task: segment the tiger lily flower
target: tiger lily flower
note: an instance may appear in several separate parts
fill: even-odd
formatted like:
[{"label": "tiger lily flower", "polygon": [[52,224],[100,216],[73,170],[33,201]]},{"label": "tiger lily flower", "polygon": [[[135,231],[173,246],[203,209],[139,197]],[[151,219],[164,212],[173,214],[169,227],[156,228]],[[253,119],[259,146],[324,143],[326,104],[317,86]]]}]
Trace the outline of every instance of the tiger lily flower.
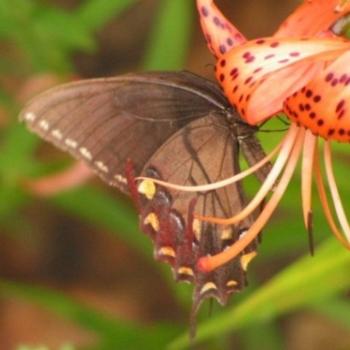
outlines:
[{"label": "tiger lily flower", "polygon": [[[202,28],[209,48],[216,58],[216,77],[229,101],[237,110],[243,120],[252,125],[258,125],[279,112],[284,112],[291,122],[291,126],[281,142],[268,156],[253,167],[229,179],[203,186],[180,186],[160,182],[162,185],[185,191],[203,191],[215,189],[240,180],[265,164],[277,153],[277,157],[266,179],[253,199],[241,212],[230,218],[206,217],[197,216],[200,220],[223,225],[231,225],[241,221],[266,201],[264,208],[256,220],[243,236],[229,248],[214,256],[201,257],[198,262],[199,269],[209,272],[231,260],[239,254],[254,240],[270,218],[287,188],[300,157],[302,156],[302,202],[304,223],[311,237],[312,230],[312,215],[311,204],[312,178],[314,174],[323,209],[331,229],[334,234],[346,248],[350,249],[350,228],[340,198],[334,177],[332,166],[330,141],[335,140],[341,142],[350,142],[350,112],[348,103],[350,96],[350,70],[348,64],[350,57],[350,41],[338,36],[331,29],[337,21],[346,17],[350,12],[350,0],[306,0],[282,24],[272,37],[247,40],[241,32],[225,18],[212,0],[196,0]],[[324,160],[327,179],[335,210],[341,229],[337,227],[330,208],[319,164],[318,138],[324,139]],[[272,192],[271,198],[266,197]]]},{"label": "tiger lily flower", "polygon": [[[350,41],[336,36],[330,29],[340,19],[350,13],[350,1],[328,0],[307,0],[284,22],[273,36],[248,41],[221,13],[211,0],[197,0],[201,23],[209,48],[217,58],[216,76],[230,102],[240,114],[243,120],[253,125],[257,125],[279,112],[283,111],[291,121],[291,125],[279,148],[279,154],[269,174],[256,195],[244,210],[231,218],[201,217],[202,220],[224,225],[233,224],[243,219],[257,208],[272,190],[271,196],[258,218],[241,239],[223,252],[215,256],[201,258],[198,263],[200,268],[205,271],[210,271],[232,259],[240,253],[258,234],[272,215],[289,183],[299,158],[302,154],[302,198],[304,222],[308,232],[312,230],[311,194],[312,188],[312,175],[315,175],[321,201],[325,214],[333,233],[346,247],[350,247],[350,228],[341,203],[332,168],[330,141],[334,140],[345,142],[350,142],[350,112],[348,106],[350,94],[350,71],[348,67],[350,56]],[[336,225],[330,210],[320,169],[318,153],[318,137],[325,139],[324,150],[324,161],[328,183],[341,231]]]}]

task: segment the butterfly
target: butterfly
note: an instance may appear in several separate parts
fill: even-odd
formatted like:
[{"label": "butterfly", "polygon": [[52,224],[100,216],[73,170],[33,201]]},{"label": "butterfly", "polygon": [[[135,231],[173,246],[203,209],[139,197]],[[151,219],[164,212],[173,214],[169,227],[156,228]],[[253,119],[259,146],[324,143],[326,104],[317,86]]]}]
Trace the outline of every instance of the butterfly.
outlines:
[{"label": "butterfly", "polygon": [[[30,129],[41,137],[85,163],[108,184],[131,196],[139,213],[140,228],[154,241],[154,257],[171,265],[176,281],[186,281],[194,284],[193,309],[197,311],[203,299],[214,298],[224,305],[231,294],[242,289],[247,284],[246,273],[249,263],[256,255],[258,239],[252,242],[238,257],[213,271],[206,273],[199,270],[195,264],[200,257],[217,254],[241,238],[254,219],[253,215],[236,225],[222,226],[201,221],[196,218],[195,213],[207,216],[232,216],[245,206],[245,196],[241,183],[237,182],[226,187],[210,191],[193,193],[170,189],[155,183],[152,178],[184,185],[208,184],[229,177],[240,172],[240,152],[249,165],[254,165],[266,156],[255,136],[257,129],[242,122],[215,83],[188,72],[155,72],[141,74],[130,74],[115,77],[83,80],[62,85],[49,90],[36,97],[25,106],[19,117]],[[262,181],[268,171],[263,167],[256,174]],[[137,179],[141,175],[149,178],[142,180]]]}]

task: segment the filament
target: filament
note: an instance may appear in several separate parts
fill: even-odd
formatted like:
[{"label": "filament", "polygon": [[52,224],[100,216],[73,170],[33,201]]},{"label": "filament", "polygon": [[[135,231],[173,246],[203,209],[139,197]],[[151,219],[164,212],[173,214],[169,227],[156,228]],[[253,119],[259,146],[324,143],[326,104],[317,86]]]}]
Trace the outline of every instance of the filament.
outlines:
[{"label": "filament", "polygon": [[298,127],[294,123],[290,128],[287,134],[282,142],[283,142],[280,153],[267,177],[265,181],[255,196],[247,206],[236,215],[230,218],[205,217],[197,215],[195,216],[199,219],[207,222],[225,225],[233,224],[240,221],[252,213],[263,200],[271,189],[275,183],[277,179],[283,170],[287,162],[296,139],[298,134]]},{"label": "filament", "polygon": [[260,232],[273,213],[276,208],[286,189],[295,170],[296,165],[300,155],[304,139],[305,131],[300,129],[297,135],[297,139],[292,151],[284,172],[270,199],[257,219],[242,238],[233,244],[233,245],[217,255],[203,257],[198,260],[198,268],[203,271],[209,272],[226,263],[234,258],[252,242]]},{"label": "filament", "polygon": [[344,210],[338,190],[335,179],[332,164],[332,156],[330,144],[327,140],[324,149],[324,157],[326,173],[329,186],[335,210],[341,227],[346,237],[348,242],[350,242],[350,228]]}]

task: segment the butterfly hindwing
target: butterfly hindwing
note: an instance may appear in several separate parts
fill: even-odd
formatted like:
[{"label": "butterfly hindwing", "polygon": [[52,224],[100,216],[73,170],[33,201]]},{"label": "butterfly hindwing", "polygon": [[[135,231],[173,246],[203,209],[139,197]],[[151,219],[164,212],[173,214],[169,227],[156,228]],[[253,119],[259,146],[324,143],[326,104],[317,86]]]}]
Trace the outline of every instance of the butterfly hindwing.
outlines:
[{"label": "butterfly hindwing", "polygon": [[[141,222],[145,231],[150,232],[155,244],[155,254],[158,259],[168,261],[172,266],[177,280],[188,280],[197,282],[194,296],[195,304],[199,304],[204,298],[214,297],[222,304],[226,303],[230,294],[243,288],[246,283],[245,271],[247,267],[245,255],[256,249],[256,242],[252,243],[238,258],[210,273],[203,273],[197,270],[196,261],[201,256],[217,254],[239,239],[240,235],[251,223],[251,217],[237,225],[225,226],[202,222],[187,214],[196,213],[201,215],[226,217],[231,216],[243,209],[245,203],[243,190],[240,182],[232,185],[205,193],[198,193],[169,190],[157,185],[153,194],[147,193],[143,195],[143,204],[141,208]],[[206,116],[193,121],[180,129],[159,148],[146,164],[142,175],[149,176],[156,174],[155,178],[160,178],[166,181],[182,185],[195,185],[212,183],[232,176],[240,171],[239,164],[239,143],[227,121],[221,114],[212,113]],[[169,225],[154,225],[154,222],[163,223],[169,221]]]}]

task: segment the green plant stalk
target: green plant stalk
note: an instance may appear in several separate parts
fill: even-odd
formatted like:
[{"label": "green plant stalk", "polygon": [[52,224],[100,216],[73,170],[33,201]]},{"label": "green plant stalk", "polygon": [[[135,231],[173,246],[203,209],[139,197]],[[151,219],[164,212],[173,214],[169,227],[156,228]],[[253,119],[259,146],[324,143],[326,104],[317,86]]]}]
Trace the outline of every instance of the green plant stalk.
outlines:
[{"label": "green plant stalk", "polygon": [[[312,258],[309,256],[302,258],[290,267],[286,269],[238,305],[233,307],[199,326],[197,336],[193,343],[198,343],[231,331],[235,331],[249,325],[259,322],[266,322],[281,315],[306,305],[332,297],[350,286],[350,254],[337,241],[331,240],[321,246],[317,251],[316,257]],[[188,334],[183,334],[169,345],[168,350],[185,349],[189,344]]]}]

